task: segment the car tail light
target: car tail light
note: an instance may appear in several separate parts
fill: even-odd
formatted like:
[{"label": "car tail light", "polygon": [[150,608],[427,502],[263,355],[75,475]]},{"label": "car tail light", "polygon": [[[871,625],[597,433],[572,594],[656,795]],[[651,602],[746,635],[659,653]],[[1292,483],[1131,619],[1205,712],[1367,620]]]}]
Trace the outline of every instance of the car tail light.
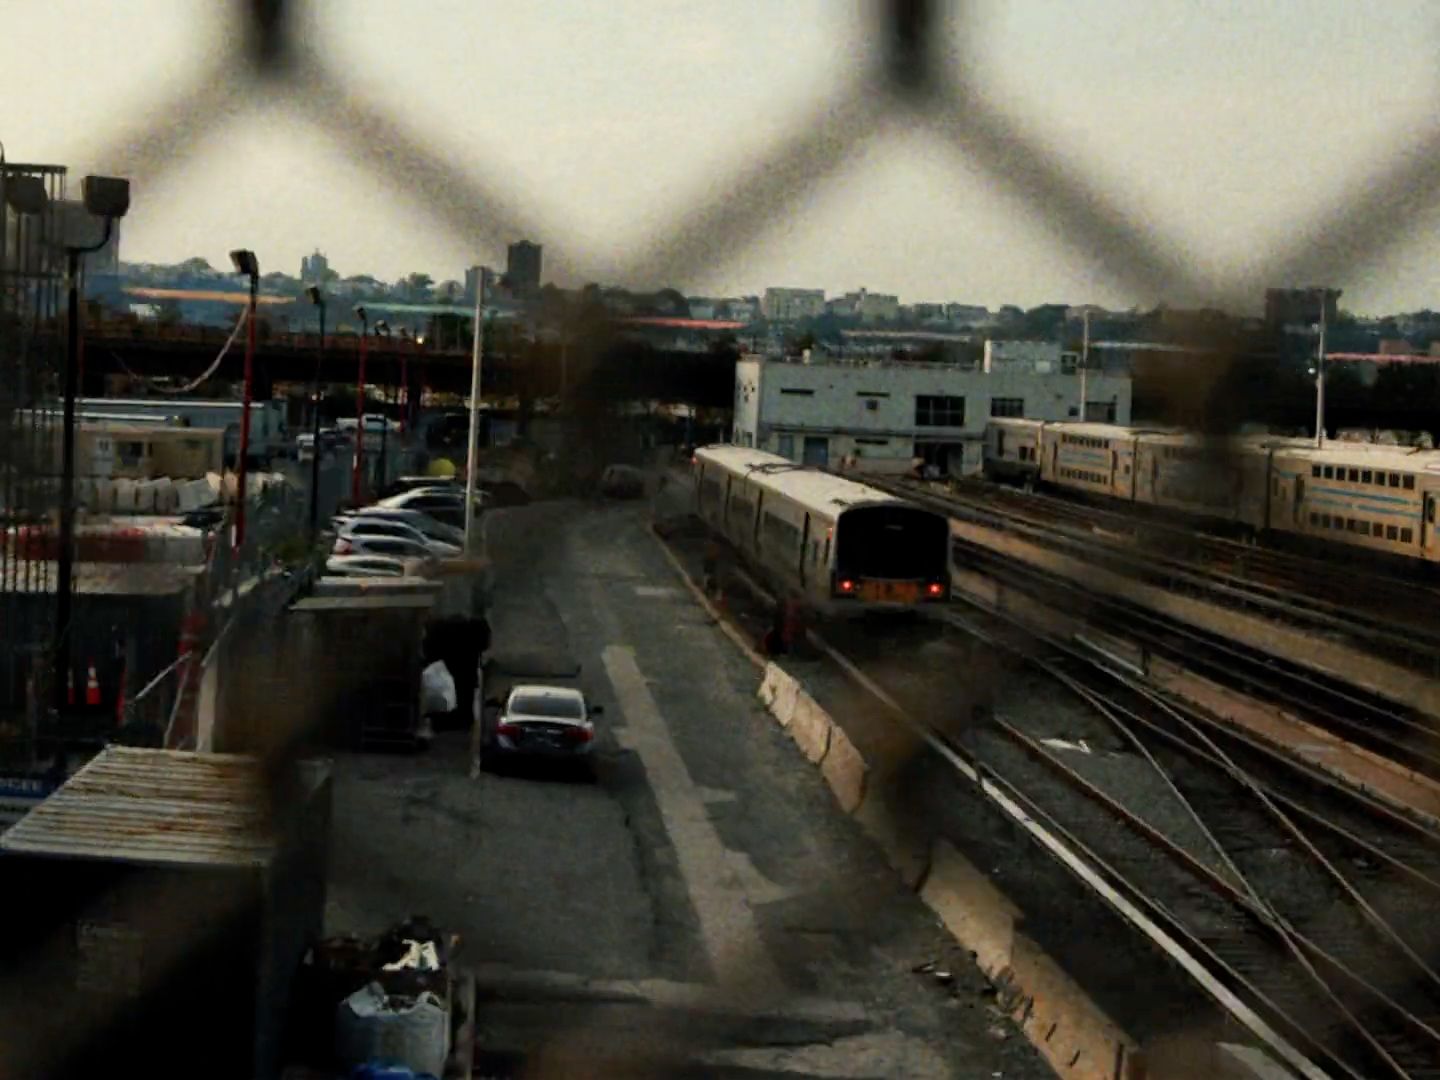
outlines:
[{"label": "car tail light", "polygon": [[498,725],[496,730],[498,735],[512,738],[518,736],[521,731],[521,726],[507,722],[503,722]]},{"label": "car tail light", "polygon": [[590,742],[593,738],[593,731],[589,727],[581,726],[572,726],[566,730],[566,737],[572,741],[581,743]]},{"label": "car tail light", "polygon": [[842,579],[839,583],[839,590],[844,593],[850,593],[854,591],[855,587],[855,583],[849,579]]},{"label": "car tail light", "polygon": [[943,593],[944,588],[943,583],[937,582],[933,582],[928,585],[927,590],[928,595],[932,597],[940,597]]}]

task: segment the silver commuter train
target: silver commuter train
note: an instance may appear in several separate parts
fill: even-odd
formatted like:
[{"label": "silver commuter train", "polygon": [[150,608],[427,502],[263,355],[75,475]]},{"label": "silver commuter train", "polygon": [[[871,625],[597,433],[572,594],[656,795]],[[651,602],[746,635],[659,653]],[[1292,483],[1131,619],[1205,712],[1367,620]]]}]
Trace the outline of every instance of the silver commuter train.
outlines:
[{"label": "silver commuter train", "polygon": [[984,440],[984,471],[990,478],[1038,482],[1091,495],[1162,507],[1175,512],[1238,523],[1258,531],[1269,530],[1440,563],[1440,452],[1360,443],[1330,443],[1319,449],[1309,440],[1269,436],[1237,436],[1215,441],[1189,433],[1090,423],[1047,422],[1009,418],[990,421]]},{"label": "silver commuter train", "polygon": [[910,608],[949,601],[950,531],[946,517],[863,484],[757,450],[723,445],[699,448],[694,455],[696,513],[707,525],[727,538],[756,569],[773,582],[803,597],[811,607],[833,613]]}]

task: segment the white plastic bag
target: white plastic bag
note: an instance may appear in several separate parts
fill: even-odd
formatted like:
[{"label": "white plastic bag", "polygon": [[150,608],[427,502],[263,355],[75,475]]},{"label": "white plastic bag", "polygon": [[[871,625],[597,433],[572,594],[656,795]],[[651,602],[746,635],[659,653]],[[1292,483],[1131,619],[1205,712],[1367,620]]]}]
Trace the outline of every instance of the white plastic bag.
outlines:
[{"label": "white plastic bag", "polygon": [[450,1030],[449,1017],[442,1001],[433,993],[425,992],[411,1003],[404,1004],[388,997],[379,983],[371,983],[339,1003],[336,1021],[336,1052],[349,1066],[378,1061],[405,1066],[416,1072],[442,1076],[450,1049]]},{"label": "white plastic bag", "polygon": [[443,661],[436,661],[425,668],[422,674],[421,716],[452,712],[457,707],[457,694],[454,680]]}]

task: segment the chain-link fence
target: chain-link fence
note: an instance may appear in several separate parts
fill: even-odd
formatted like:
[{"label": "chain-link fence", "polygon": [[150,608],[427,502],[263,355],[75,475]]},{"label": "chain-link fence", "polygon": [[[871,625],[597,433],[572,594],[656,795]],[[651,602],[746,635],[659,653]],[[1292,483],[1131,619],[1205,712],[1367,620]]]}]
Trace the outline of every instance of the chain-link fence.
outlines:
[{"label": "chain-link fence", "polygon": [[[1196,272],[1183,243],[1140,218],[1109,180],[1057,155],[1024,117],[1012,114],[977,77],[968,29],[975,12],[967,5],[918,0],[887,0],[873,4],[872,49],[816,106],[792,118],[786,135],[711,183],[714,198],[688,207],[665,227],[630,238],[619,267],[567,240],[559,216],[530,211],[534,199],[508,176],[467,167],[415,133],[406,114],[372,103],[305,32],[307,5],[297,0],[239,0],[235,33],[227,35],[211,61],[152,111],[156,120],[120,132],[92,155],[100,171],[130,178],[140,199],[185,168],[203,138],[244,110],[244,102],[287,103],[338,145],[349,162],[420,204],[435,223],[474,252],[497,250],[515,236],[545,236],[551,271],[560,278],[592,280],[586,269],[609,263],[611,280],[683,283],[736,256],[798,212],[875,140],[897,127],[921,134],[950,166],[978,174],[1124,292],[1243,310],[1266,284],[1300,280],[1341,281],[1350,278],[1407,233],[1440,192],[1440,135],[1423,131],[1294,235],[1294,240],[1227,279],[1206,279]],[[23,523],[53,511],[35,478],[49,475],[47,434],[17,429],[12,417],[54,394],[57,358],[34,329],[57,313],[58,270],[45,255],[21,255],[27,270],[0,283],[0,510],[10,523]],[[305,531],[307,505],[303,496],[257,506],[244,550],[233,557],[221,542],[204,602],[216,621],[236,618],[248,645],[264,630],[253,612],[228,610],[220,597],[241,578],[263,569],[277,549]],[[18,575],[48,572],[45,566],[17,568],[13,560],[0,562],[0,633],[6,632],[0,690],[10,700],[26,669],[22,657],[46,640],[46,627],[32,624],[23,642],[13,636],[18,617],[3,604]],[[174,733],[176,704],[204,666],[179,662],[158,672],[132,707]],[[1225,380],[1224,342],[1186,396],[1214,402],[1220,427],[1234,416],[1204,390]],[[5,251],[30,252],[31,223],[15,224],[0,196]],[[223,626],[212,626],[210,641],[224,640]]]}]

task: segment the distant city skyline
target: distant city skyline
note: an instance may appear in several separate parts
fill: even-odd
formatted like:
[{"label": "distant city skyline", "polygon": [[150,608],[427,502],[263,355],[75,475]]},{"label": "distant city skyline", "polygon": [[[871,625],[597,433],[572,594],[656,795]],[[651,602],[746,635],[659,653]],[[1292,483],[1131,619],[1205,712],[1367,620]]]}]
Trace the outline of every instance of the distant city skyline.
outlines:
[{"label": "distant city skyline", "polygon": [[[1095,302],[1113,308],[1198,305],[1214,297],[1140,295],[1105,276],[1103,256],[1068,245],[1045,214],[1026,207],[928,134],[896,124],[743,251],[698,258],[692,281],[617,280],[618,268],[693,206],[711,202],[752,159],[869,62],[870,10],[813,0],[734,0],[724,5],[593,4],[564,0],[540,7],[446,0],[403,12],[382,0],[352,0],[342,10],[311,5],[312,45],[405,132],[499,193],[528,218],[560,285],[593,281],[716,296],[761,294],[767,285],[892,292],[911,302],[960,301],[987,305]],[[1201,278],[1245,275],[1343,213],[1342,194],[1426,139],[1433,123],[1435,17],[1429,5],[1403,0],[1357,12],[1336,0],[1289,0],[1222,10],[1183,0],[1098,0],[1081,8],[1051,0],[980,0],[971,25],[951,37],[1013,133],[1045,146],[1068,174],[1086,177],[1119,200],[1142,234],[1166,237]],[[319,240],[333,266],[390,280],[419,269],[448,280],[476,263],[503,266],[505,250],[470,250],[445,223],[350,160],[334,137],[304,124],[305,101],[277,103],[238,79],[193,158],[135,190],[122,253],[131,261],[174,262],[199,254],[219,267],[232,246],[255,249],[264,268],[292,271]],[[9,159],[66,163],[76,176],[108,167],[98,154],[133,123],[168,124],[156,108],[233,34],[228,8],[166,0],[100,6],[88,0],[11,0],[8,76],[27,101],[0,128]],[[1380,256],[1328,283],[1346,290],[1346,307],[1363,314],[1440,307],[1440,214],[1427,206]],[[1282,286],[1329,278],[1296,267],[1301,280],[1256,282]]]}]

